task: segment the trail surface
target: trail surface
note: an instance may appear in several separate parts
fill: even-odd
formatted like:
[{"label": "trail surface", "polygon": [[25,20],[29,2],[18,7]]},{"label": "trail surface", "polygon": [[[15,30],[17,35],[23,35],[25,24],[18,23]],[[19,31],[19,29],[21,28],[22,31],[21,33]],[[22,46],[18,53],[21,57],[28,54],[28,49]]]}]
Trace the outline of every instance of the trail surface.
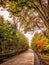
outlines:
[{"label": "trail surface", "polygon": [[36,53],[34,53],[34,65],[40,65],[40,61]]},{"label": "trail surface", "polygon": [[9,59],[5,62],[0,65],[34,65],[34,52],[30,49],[25,52],[17,56],[15,56]]}]

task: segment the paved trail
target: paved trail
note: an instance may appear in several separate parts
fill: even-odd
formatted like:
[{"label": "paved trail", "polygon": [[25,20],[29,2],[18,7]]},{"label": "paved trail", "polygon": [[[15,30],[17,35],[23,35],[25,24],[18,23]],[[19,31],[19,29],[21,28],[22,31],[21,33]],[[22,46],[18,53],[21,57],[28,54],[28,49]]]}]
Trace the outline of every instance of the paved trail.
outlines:
[{"label": "paved trail", "polygon": [[34,53],[34,65],[40,65],[40,61],[36,53]]},{"label": "paved trail", "polygon": [[29,50],[19,55],[12,58],[1,64],[2,65],[34,65],[34,53],[30,48]]}]

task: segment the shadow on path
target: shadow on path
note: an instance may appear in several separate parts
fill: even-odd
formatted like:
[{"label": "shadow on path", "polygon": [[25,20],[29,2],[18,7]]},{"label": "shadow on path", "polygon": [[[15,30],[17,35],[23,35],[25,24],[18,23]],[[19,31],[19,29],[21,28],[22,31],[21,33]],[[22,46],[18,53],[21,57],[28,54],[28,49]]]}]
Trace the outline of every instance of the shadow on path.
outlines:
[{"label": "shadow on path", "polygon": [[40,61],[36,53],[34,53],[34,65],[40,65]]}]

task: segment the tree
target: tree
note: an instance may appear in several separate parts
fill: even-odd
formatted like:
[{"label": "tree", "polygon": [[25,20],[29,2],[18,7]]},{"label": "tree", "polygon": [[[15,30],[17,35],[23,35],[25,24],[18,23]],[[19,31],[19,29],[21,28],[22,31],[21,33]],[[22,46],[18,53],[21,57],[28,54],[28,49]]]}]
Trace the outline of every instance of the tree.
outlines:
[{"label": "tree", "polygon": [[38,48],[38,50],[43,51],[45,49],[46,45],[45,41],[41,39],[40,41],[39,39],[36,43]]},{"label": "tree", "polygon": [[41,39],[42,36],[40,32],[40,35],[37,31],[34,35],[34,37],[32,39],[31,43],[31,47],[36,53],[38,51],[38,47],[36,43],[37,41]]},{"label": "tree", "polygon": [[[38,20],[41,21],[39,19],[42,19],[43,20],[45,26],[47,27],[47,29],[49,30],[49,21],[48,20],[49,20],[49,16],[48,15],[49,13],[48,12],[49,12],[48,8],[49,9],[49,5],[48,5],[49,4],[49,0],[47,0],[45,1],[45,0],[6,0],[4,1],[2,0],[0,1],[0,3],[3,6],[7,7],[8,10],[12,13],[12,15],[17,16],[19,17],[21,24],[21,27],[23,25],[23,27],[25,27],[25,29],[24,30],[27,31],[27,30],[30,31],[31,29],[32,31],[36,29],[34,27],[36,27],[36,26],[41,29],[41,27],[38,25],[36,24],[37,22],[36,23],[34,21],[36,19],[37,20],[37,17],[38,17]],[[28,13],[30,13],[32,11],[32,12],[35,12],[37,14],[38,13],[38,16],[34,16],[33,14],[31,18],[30,14],[28,15]],[[48,37],[45,33],[44,31],[42,31]],[[8,4],[8,7],[7,7],[7,4]],[[22,15],[22,14],[24,14]],[[24,21],[22,22],[22,21]],[[1,3],[2,3],[2,4]],[[39,23],[39,22],[38,22]],[[48,32],[49,32],[49,31]]]},{"label": "tree", "polygon": [[11,55],[15,53],[16,53],[16,54],[20,52],[28,49],[28,42],[24,35],[25,34],[23,34],[16,28],[15,27],[15,26],[8,21],[6,21],[2,18],[4,17],[0,17],[0,55],[1,59],[4,57],[1,57],[5,55],[4,59],[5,57],[6,59],[6,55]]},{"label": "tree", "polygon": [[28,9],[32,9],[33,7],[39,14],[41,19],[42,18],[44,21],[46,26],[49,25],[49,16],[48,18],[49,14],[49,0],[4,0],[6,1],[1,0],[0,3],[1,5],[5,4],[4,5],[6,4],[7,6],[7,2],[9,6],[9,10],[14,14],[18,13],[18,12],[22,11],[23,8],[28,7]]},{"label": "tree", "polygon": [[48,53],[49,47],[49,40],[46,36],[41,33],[36,32],[34,35],[34,37],[32,39],[31,45],[32,49],[33,49],[38,52],[41,52]]}]

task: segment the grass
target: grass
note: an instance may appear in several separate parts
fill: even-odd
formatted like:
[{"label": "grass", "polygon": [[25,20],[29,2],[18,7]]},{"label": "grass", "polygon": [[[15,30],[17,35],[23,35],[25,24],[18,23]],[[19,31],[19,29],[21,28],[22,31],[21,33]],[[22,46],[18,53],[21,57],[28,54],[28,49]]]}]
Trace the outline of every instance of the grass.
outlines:
[{"label": "grass", "polygon": [[38,53],[39,58],[41,63],[41,65],[49,65],[49,54],[48,53],[46,54],[42,53]]}]

